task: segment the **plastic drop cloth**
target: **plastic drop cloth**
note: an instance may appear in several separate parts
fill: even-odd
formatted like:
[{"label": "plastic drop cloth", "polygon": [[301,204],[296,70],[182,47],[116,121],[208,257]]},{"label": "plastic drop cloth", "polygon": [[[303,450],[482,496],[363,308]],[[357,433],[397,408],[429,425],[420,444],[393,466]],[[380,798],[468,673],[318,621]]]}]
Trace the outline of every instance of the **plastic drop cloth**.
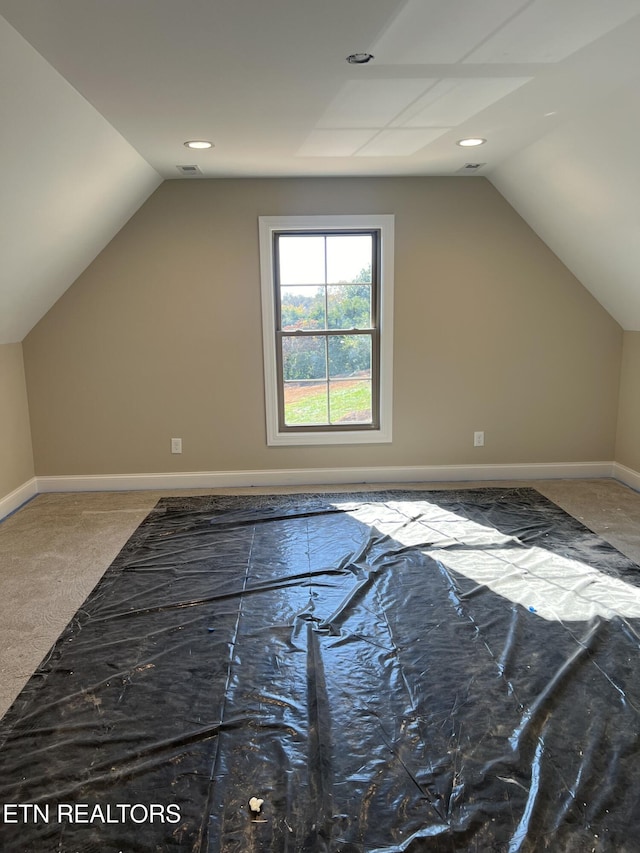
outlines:
[{"label": "plastic drop cloth", "polygon": [[[366,853],[477,851],[576,853],[640,851],[640,569],[533,489],[487,490],[163,499],[144,521],[45,659],[0,725],[0,850],[72,853],[151,851]],[[248,808],[252,796],[265,800],[259,813]],[[39,811],[6,809],[7,805],[39,805]]]}]

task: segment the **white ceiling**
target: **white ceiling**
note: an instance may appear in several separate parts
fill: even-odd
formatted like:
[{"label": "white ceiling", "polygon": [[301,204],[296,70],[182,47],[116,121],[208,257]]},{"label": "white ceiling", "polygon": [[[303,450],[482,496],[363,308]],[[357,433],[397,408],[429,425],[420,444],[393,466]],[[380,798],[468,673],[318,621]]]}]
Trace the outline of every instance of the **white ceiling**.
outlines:
[{"label": "white ceiling", "polygon": [[81,273],[161,181],[160,177],[100,114],[62,78],[0,17],[0,163],[0,344],[19,341]]},{"label": "white ceiling", "polygon": [[[0,341],[20,340],[154,189],[161,179],[184,179],[177,166],[198,165],[203,177],[298,175],[462,175],[466,163],[483,163],[475,173],[486,175],[623,326],[640,330],[638,170],[634,150],[640,118],[636,95],[640,78],[640,0],[323,0],[317,3],[289,0],[0,0],[0,74],[9,83],[0,92],[0,154],[4,164],[0,205]],[[183,148],[184,140],[209,138],[216,147],[202,153]],[[346,64],[348,53],[370,51],[376,58],[364,67]],[[488,139],[480,149],[464,150],[455,141],[470,134]]]}]

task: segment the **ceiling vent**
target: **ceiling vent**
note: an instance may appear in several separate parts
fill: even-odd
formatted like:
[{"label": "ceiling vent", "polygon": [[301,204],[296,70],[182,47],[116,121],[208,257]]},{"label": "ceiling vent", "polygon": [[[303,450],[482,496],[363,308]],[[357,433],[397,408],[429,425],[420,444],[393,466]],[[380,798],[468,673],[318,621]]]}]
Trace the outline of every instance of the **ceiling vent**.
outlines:
[{"label": "ceiling vent", "polygon": [[472,174],[476,173],[482,169],[487,163],[468,163],[458,170],[457,174]]},{"label": "ceiling vent", "polygon": [[199,176],[203,174],[200,168],[196,165],[179,165],[176,167],[181,174],[186,177],[190,177]]}]

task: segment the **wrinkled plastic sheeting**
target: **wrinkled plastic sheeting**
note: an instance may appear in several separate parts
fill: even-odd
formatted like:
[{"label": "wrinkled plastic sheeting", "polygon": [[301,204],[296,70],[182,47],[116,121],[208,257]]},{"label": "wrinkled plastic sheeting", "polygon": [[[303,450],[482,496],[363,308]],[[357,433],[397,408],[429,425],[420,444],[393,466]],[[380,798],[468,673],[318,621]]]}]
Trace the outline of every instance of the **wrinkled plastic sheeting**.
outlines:
[{"label": "wrinkled plastic sheeting", "polygon": [[[280,851],[396,853],[426,851],[637,851],[640,837],[638,734],[640,727],[639,568],[531,488],[461,491],[410,491],[328,495],[226,496],[163,499],[137,530],[7,714],[0,730],[0,802],[48,805],[75,803],[117,808],[121,803],[178,807],[181,821],[25,821],[0,826],[1,849],[27,851]],[[265,800],[258,814],[248,807],[252,796]]]}]

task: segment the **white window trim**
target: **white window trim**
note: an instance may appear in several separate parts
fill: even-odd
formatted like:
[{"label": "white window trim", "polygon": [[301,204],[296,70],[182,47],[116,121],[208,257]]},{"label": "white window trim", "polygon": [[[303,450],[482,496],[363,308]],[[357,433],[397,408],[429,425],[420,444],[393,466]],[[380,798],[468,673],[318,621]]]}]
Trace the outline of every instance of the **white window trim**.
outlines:
[{"label": "white window trim", "polygon": [[[394,247],[394,216],[389,214],[366,215],[293,216],[259,216],[259,235],[265,389],[267,444],[271,446],[388,443],[392,442],[393,323]],[[381,237],[380,278],[380,428],[364,430],[284,432],[279,429],[277,394],[278,387],[275,326],[275,291],[273,253],[273,235],[275,231],[316,230],[327,231],[353,229],[379,229]]]}]

